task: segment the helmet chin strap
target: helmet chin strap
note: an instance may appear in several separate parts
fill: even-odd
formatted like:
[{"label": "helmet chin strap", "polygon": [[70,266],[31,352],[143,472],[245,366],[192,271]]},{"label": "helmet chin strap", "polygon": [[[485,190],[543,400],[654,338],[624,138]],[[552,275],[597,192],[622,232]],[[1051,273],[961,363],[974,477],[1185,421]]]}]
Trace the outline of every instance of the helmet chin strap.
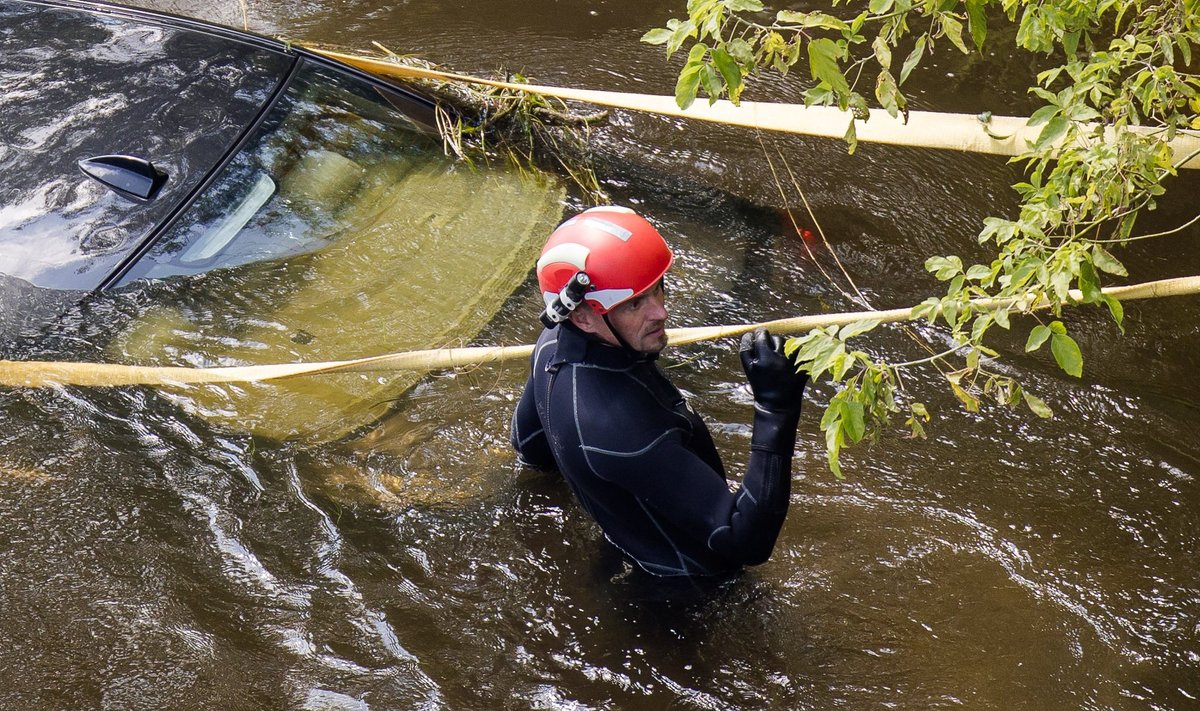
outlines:
[{"label": "helmet chin strap", "polygon": [[622,347],[629,351],[640,355],[642,352],[635,349],[624,339],[609,318],[608,313],[606,313],[601,316],[610,331]]}]

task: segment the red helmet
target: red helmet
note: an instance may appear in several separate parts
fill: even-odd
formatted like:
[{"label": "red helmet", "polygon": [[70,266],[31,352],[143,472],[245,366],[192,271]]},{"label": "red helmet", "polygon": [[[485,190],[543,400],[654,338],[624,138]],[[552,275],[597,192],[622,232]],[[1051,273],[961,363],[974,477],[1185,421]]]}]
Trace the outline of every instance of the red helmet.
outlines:
[{"label": "red helmet", "polygon": [[673,255],[662,237],[650,223],[630,209],[616,206],[603,206],[589,209],[562,223],[549,238],[537,263],[537,277],[548,305],[576,273],[583,271],[590,277],[592,289],[584,296],[601,315],[648,290],[660,281],[673,262]]}]

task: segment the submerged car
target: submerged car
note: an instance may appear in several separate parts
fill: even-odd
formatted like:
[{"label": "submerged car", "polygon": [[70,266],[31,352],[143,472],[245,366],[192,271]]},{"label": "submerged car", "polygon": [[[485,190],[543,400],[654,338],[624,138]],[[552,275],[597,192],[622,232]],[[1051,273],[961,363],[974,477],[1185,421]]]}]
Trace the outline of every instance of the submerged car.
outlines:
[{"label": "submerged car", "polygon": [[[280,41],[171,16],[105,4],[0,0],[0,342],[9,343],[100,313],[113,324],[97,352],[110,362],[198,366],[333,360],[456,343],[475,337],[527,275],[538,246],[562,216],[563,191],[553,179],[497,167],[473,168],[445,157],[429,98]],[[279,438],[336,438],[379,416],[420,374],[391,376],[337,375],[267,384],[170,391],[184,407],[254,433]]]}]

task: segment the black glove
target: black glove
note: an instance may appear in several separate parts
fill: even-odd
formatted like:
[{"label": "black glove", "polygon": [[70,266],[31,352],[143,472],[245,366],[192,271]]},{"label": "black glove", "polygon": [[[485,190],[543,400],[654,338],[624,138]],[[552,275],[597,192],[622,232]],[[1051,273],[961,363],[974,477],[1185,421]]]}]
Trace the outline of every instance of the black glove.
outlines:
[{"label": "black glove", "polygon": [[803,391],[808,378],[807,372],[796,370],[795,364],[784,354],[782,338],[770,335],[766,329],[760,328],[751,333],[743,334],[740,345],[740,357],[757,406],[761,409],[772,412],[799,412]]}]

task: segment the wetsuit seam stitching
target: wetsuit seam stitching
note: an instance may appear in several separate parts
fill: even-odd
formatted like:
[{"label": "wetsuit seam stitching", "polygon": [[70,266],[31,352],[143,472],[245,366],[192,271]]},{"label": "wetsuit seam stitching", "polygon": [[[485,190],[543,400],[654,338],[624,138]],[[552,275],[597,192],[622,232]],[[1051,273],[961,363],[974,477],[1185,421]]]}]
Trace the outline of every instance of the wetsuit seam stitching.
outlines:
[{"label": "wetsuit seam stitching", "polygon": [[[687,417],[676,411],[671,407],[663,404],[656,396],[654,391],[636,375],[632,371],[632,367],[625,369],[614,369],[582,363],[572,365],[579,368],[599,370],[621,374],[625,376],[631,380],[650,396],[651,401],[660,408],[670,414],[681,419],[687,426],[686,432],[692,433],[692,423]],[[686,403],[686,398],[681,397],[680,402]]]},{"label": "wetsuit seam stitching", "polygon": [[725,530],[732,530],[732,525],[728,524],[717,527],[712,532],[706,542],[706,546],[712,551],[716,552],[712,545],[712,541],[717,534]]},{"label": "wetsuit seam stitching", "polygon": [[[528,436],[522,439],[518,440],[518,446],[522,447],[527,444],[540,434],[542,434],[546,431],[544,427],[537,430]],[[514,423],[514,430],[516,429],[515,422]],[[519,435],[519,431],[517,434]]]},{"label": "wetsuit seam stitching", "polygon": [[648,518],[671,548],[679,560],[680,566],[679,570],[685,574],[689,574],[690,570],[685,559],[687,558],[678,547],[673,540],[662,527],[657,519],[646,506],[642,499],[636,499],[639,506]]},{"label": "wetsuit seam stitching", "polygon": [[639,450],[633,451],[607,450],[599,447],[586,445],[583,441],[581,432],[581,447],[586,451],[609,455],[619,457],[635,457],[645,454],[657,446],[665,439],[675,432],[683,432],[682,428],[670,428],[661,435],[645,447]]}]

